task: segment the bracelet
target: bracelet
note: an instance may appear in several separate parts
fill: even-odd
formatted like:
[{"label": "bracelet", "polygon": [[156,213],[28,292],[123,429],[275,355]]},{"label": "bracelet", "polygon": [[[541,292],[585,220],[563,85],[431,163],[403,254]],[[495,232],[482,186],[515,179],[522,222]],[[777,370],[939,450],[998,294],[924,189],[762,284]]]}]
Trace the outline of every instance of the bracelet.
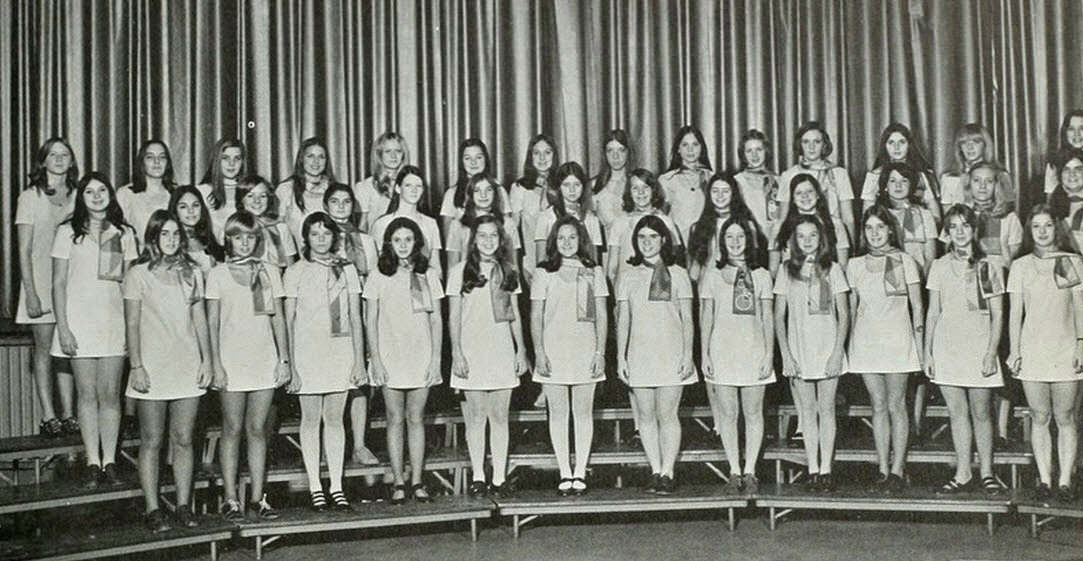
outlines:
[{"label": "bracelet", "polygon": [[923,325],[919,325],[914,327],[914,331],[919,332],[924,332],[924,328],[925,329]]},{"label": "bracelet", "polygon": [[280,359],[279,363],[284,365],[288,365],[290,363],[289,359]]}]

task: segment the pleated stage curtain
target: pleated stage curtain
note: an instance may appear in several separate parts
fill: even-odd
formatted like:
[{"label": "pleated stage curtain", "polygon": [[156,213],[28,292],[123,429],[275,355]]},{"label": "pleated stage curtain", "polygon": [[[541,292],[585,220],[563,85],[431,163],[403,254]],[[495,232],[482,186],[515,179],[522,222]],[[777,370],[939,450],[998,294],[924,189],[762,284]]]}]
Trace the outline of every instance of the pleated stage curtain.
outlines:
[{"label": "pleated stage curtain", "polygon": [[746,127],[762,128],[774,141],[776,170],[793,163],[792,135],[805,119],[824,120],[837,148],[835,156],[858,180],[873,161],[879,132],[892,120],[912,126],[939,170],[948,165],[955,128],[968,121],[980,121],[992,130],[999,154],[1022,184],[1025,206],[1067,109],[1083,106],[1083,3],[1075,0],[376,0],[275,1],[267,0],[7,0],[0,2],[0,207],[3,218],[0,315],[12,316],[17,279],[13,217],[16,195],[25,185],[33,153],[43,140],[58,133],[71,140],[81,171],[103,170],[119,185],[128,182],[135,150],[146,138],[163,138],[171,149],[179,182],[197,182],[206,170],[213,143],[221,136],[238,136],[248,145],[250,169],[276,180],[289,174],[300,140],[316,134],[329,142],[334,170],[341,180],[358,181],[368,173],[370,141],[389,128],[407,137],[412,161],[425,169],[435,200],[457,171],[457,146],[464,137],[479,136],[489,144],[499,176],[506,182],[520,174],[528,137],[543,131],[557,138],[561,160],[576,159],[595,172],[602,158],[601,136],[610,128],[626,128],[637,143],[637,165],[660,170],[676,129],[689,122],[703,129],[714,168],[737,165],[736,145]]}]

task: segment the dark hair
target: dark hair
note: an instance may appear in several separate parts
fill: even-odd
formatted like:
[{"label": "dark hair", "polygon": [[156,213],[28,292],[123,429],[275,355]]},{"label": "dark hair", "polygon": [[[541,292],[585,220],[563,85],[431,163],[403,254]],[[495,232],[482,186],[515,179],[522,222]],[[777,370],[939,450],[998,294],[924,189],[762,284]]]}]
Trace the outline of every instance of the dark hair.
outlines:
[{"label": "dark hair", "polygon": [[859,245],[863,251],[868,251],[868,242],[864,232],[866,224],[870,219],[875,217],[885,224],[889,228],[888,237],[888,246],[901,250],[903,246],[901,238],[899,234],[900,228],[900,224],[888,207],[878,203],[871,206],[863,212],[861,219],[861,232]]},{"label": "dark hair", "polygon": [[535,168],[532,155],[533,150],[538,143],[543,142],[547,143],[552,150],[553,154],[552,160],[554,163],[559,161],[559,153],[556,145],[552,138],[544,134],[538,134],[531,138],[526,153],[523,176],[517,180],[521,187],[531,192],[535,188],[541,172]]},{"label": "dark hair", "polygon": [[613,171],[610,166],[606,154],[606,147],[611,141],[616,141],[626,149],[628,155],[624,169],[632,168],[634,161],[634,149],[628,136],[627,132],[622,129],[611,129],[605,136],[602,143],[603,152],[602,163],[602,168],[595,178],[592,191],[595,194],[599,193],[611,179]]},{"label": "dark hair", "polygon": [[[458,177],[454,186],[456,190],[453,199],[453,204],[455,208],[464,208],[469,197],[464,193],[472,177],[469,176],[462,162],[467,148],[476,147],[480,149],[485,160],[485,167],[478,175],[492,177],[492,167],[491,160],[487,146],[483,141],[477,138],[467,138],[459,145],[459,170]],[[495,181],[491,181],[495,186]]]},{"label": "dark hair", "polygon": [[335,177],[330,157],[330,152],[326,144],[323,140],[317,137],[311,137],[303,140],[296,154],[293,173],[290,177],[295,203],[300,210],[305,211],[304,196],[306,183],[305,179],[304,162],[305,153],[308,148],[316,146],[322,148],[326,157],[323,176],[327,181],[329,185],[336,183]]},{"label": "dark hair", "polygon": [[549,201],[557,217],[565,216],[567,212],[561,189],[562,182],[569,177],[575,176],[580,182],[582,187],[578,204],[579,212],[577,217],[584,221],[588,213],[594,210],[592,192],[588,185],[589,179],[585,171],[579,163],[571,161],[559,165],[549,178],[550,188],[548,193]]},{"label": "dark hair", "polygon": [[489,176],[482,174],[477,174],[467,180],[464,186],[456,191],[456,198],[460,193],[464,193],[466,197],[465,202],[464,211],[460,219],[461,224],[469,228],[472,223],[478,216],[478,210],[473,195],[475,190],[480,183],[484,182],[488,182],[493,191],[493,201],[489,211],[490,214],[503,217],[507,211],[504,200],[503,189],[494,181]]},{"label": "dark hair", "polygon": [[660,257],[664,265],[669,266],[677,264],[678,258],[671,232],[661,218],[653,215],[646,215],[638,220],[632,232],[633,255],[627,260],[628,264],[635,266],[644,264],[645,260],[638,243],[638,233],[645,228],[653,230],[659,234],[662,239]]},{"label": "dark hair", "polygon": [[817,202],[815,208],[815,214],[822,226],[821,234],[825,234],[832,248],[836,247],[839,233],[835,231],[834,223],[831,217],[826,198],[819,182],[813,175],[806,173],[799,173],[792,178],[789,186],[790,194],[788,210],[786,218],[779,228],[776,242],[776,246],[780,252],[786,246],[797,226],[801,213],[796,206],[794,194],[796,187],[803,183],[808,183],[814,187],[817,195]]},{"label": "dark hair", "polygon": [[27,188],[33,187],[47,194],[51,194],[51,190],[48,185],[48,174],[45,163],[54,144],[61,144],[67,149],[71,158],[71,164],[66,173],[65,184],[67,186],[69,195],[77,189],[79,178],[79,172],[74,153],[69,143],[62,137],[57,136],[47,139],[37,151],[33,160]]},{"label": "dark hair", "polygon": [[110,200],[105,211],[105,221],[111,224],[123,233],[126,228],[134,233],[134,229],[125,221],[122,210],[116,198],[116,190],[103,173],[92,170],[81,178],[77,186],[73,214],[62,222],[71,225],[73,231],[72,236],[73,243],[79,243],[89,231],[90,212],[86,206],[83,193],[92,181],[97,181],[107,188]]},{"label": "dark hair", "polygon": [[717,269],[722,269],[731,259],[724,241],[726,232],[731,226],[735,225],[739,227],[745,235],[746,243],[744,254],[745,261],[751,269],[762,267],[761,254],[757,248],[757,232],[755,222],[748,217],[731,216],[723,222],[719,231],[718,242],[720,259],[716,263]]},{"label": "dark hair", "polygon": [[131,184],[130,188],[133,193],[140,193],[146,190],[146,177],[143,162],[147,154],[147,150],[152,146],[156,144],[162,147],[167,158],[167,162],[162,179],[163,186],[168,192],[172,193],[176,186],[174,179],[174,171],[172,157],[169,149],[163,140],[151,139],[143,143],[136,155],[136,161],[133,167]]},{"label": "dark hair", "polygon": [[347,222],[351,224],[355,228],[359,226],[361,215],[360,210],[360,206],[353,191],[348,185],[341,183],[335,183],[328,187],[323,196],[323,202],[325,210],[329,208],[329,202],[332,195],[339,192],[347,193],[351,202],[351,212]]},{"label": "dark hair", "polygon": [[740,165],[740,170],[746,170],[749,166],[745,153],[745,144],[752,140],[759,140],[764,144],[765,152],[764,165],[765,169],[769,169],[769,163],[773,156],[773,148],[772,144],[766,135],[762,132],[756,129],[748,129],[742,136],[738,144],[737,154]]},{"label": "dark hair", "polygon": [[801,140],[804,135],[811,131],[817,131],[821,133],[823,141],[823,146],[820,158],[825,161],[833,152],[834,147],[829,134],[823,124],[818,121],[808,121],[800,127],[794,137],[793,148],[796,160],[800,162],[804,153],[801,148]]},{"label": "dark hair", "polygon": [[1052,162],[1056,170],[1058,182],[1057,186],[1050,195],[1048,202],[1056,217],[1065,218],[1069,217],[1070,207],[1070,200],[1061,180],[1062,173],[1067,164],[1074,159],[1083,163],[1083,149],[1068,147],[1060,150],[1055,154]]},{"label": "dark hair", "polygon": [[1083,118],[1083,109],[1074,109],[1065,114],[1059,129],[1058,144],[1058,151],[1067,148],[1073,148],[1067,138],[1067,132],[1071,119],[1075,117]]},{"label": "dark hair", "polygon": [[392,238],[395,232],[404,228],[410,230],[414,236],[414,246],[406,260],[412,265],[412,273],[424,274],[429,269],[429,259],[425,252],[426,241],[419,225],[412,219],[405,217],[397,217],[392,220],[384,231],[381,249],[378,261],[378,270],[386,276],[393,276],[398,269],[399,260],[392,246]]},{"label": "dark hair", "polygon": [[873,168],[881,168],[892,161],[887,152],[886,144],[892,134],[899,133],[907,141],[908,147],[904,162],[919,173],[931,170],[931,166],[923,152],[913,132],[906,126],[898,122],[894,122],[885,127],[880,136],[877,146],[877,154]]},{"label": "dark hair", "polygon": [[985,226],[978,219],[976,212],[968,206],[960,203],[956,203],[949,208],[944,214],[943,221],[945,231],[949,232],[949,240],[947,244],[948,252],[953,250],[953,242],[950,238],[950,222],[952,218],[959,217],[972,228],[971,254],[967,262],[972,265],[976,263],[985,257],[985,253],[981,246],[980,240]]},{"label": "dark hair", "polygon": [[[818,217],[810,215],[801,215],[797,220],[794,226],[794,232],[801,224],[812,224],[816,228],[820,242],[815,257],[816,264],[823,271],[829,271],[835,260],[835,247],[833,237],[825,224]],[[797,243],[796,236],[791,236],[789,240],[790,258],[785,265],[788,274],[794,279],[799,279],[802,266],[806,258]]]},{"label": "dark hair", "polygon": [[918,171],[914,168],[903,162],[889,162],[882,165],[878,180],[878,191],[875,203],[891,208],[891,199],[888,189],[888,185],[891,173],[896,172],[909,182],[910,189],[906,199],[913,205],[925,208],[925,204],[923,199],[919,193],[920,185],[919,187],[920,176]]},{"label": "dark hair", "polygon": [[1025,255],[1033,252],[1035,247],[1033,236],[1033,221],[1036,216],[1042,214],[1048,215],[1053,219],[1055,236],[1054,237],[1054,245],[1058,251],[1076,254],[1080,253],[1073,247],[1071,236],[1063,220],[1058,219],[1051,206],[1046,203],[1038,203],[1032,207],[1024,224],[1023,238],[1020,255]]},{"label": "dark hair", "polygon": [[557,272],[562,265],[563,258],[557,247],[557,239],[561,228],[566,225],[572,226],[576,231],[578,238],[578,246],[576,255],[583,267],[590,268],[598,266],[593,257],[593,242],[584,224],[574,216],[567,215],[557,219],[550,231],[546,241],[546,249],[545,260],[538,264],[538,267],[550,272]]},{"label": "dark hair", "polygon": [[651,188],[652,194],[650,203],[651,207],[668,214],[670,210],[670,206],[666,200],[665,192],[654,174],[647,170],[642,168],[637,168],[628,174],[628,180],[625,184],[625,188],[622,198],[622,209],[627,213],[635,211],[635,204],[631,192],[631,179],[638,179]]},{"label": "dark hair", "polygon": [[[245,177],[247,156],[244,144],[237,139],[223,138],[216,143],[212,152],[213,156],[201,183],[211,185],[211,191],[212,201],[208,201],[214,210],[220,209],[226,202],[224,178],[221,169],[221,159],[226,149],[231,148],[239,148],[242,156],[242,163],[238,173],[238,177]],[[269,190],[273,191],[268,183]]]},{"label": "dark hair", "polygon": [[165,224],[171,221],[177,225],[179,235],[178,258],[193,267],[197,266],[196,262],[189,256],[186,250],[187,246],[187,235],[178,218],[167,210],[163,209],[156,209],[148,219],[146,229],[142,235],[144,240],[143,249],[135,264],[148,263],[148,269],[152,269],[158,265],[164,257],[160,247],[160,236]]},{"label": "dark hair", "polygon": [[[708,180],[706,190],[706,200],[700,216],[691,228],[688,245],[688,252],[690,261],[704,266],[709,256],[709,248],[715,233],[716,222],[720,215],[710,199],[710,189],[716,182],[720,181],[729,186],[731,191],[731,197],[729,209],[731,217],[737,217],[743,219],[751,218],[751,212],[744,201],[742,192],[733,176],[728,173],[716,173]],[[749,241],[749,246],[757,246],[758,236],[753,235]]]},{"label": "dark hair", "polygon": [[462,289],[461,294],[468,294],[475,288],[484,287],[489,280],[480,273],[481,256],[475,242],[478,229],[485,224],[493,224],[496,228],[500,240],[494,256],[496,262],[493,267],[501,267],[503,278],[500,288],[510,293],[519,287],[518,274],[514,266],[514,257],[510,248],[510,242],[504,233],[503,224],[503,218],[495,215],[483,215],[475,219],[470,228],[470,233],[463,274]]},{"label": "dark hair", "polygon": [[[426,215],[430,214],[429,200],[428,199],[430,191],[421,169],[413,165],[402,165],[396,177],[395,184],[397,187],[401,187],[408,176],[414,175],[421,179],[423,191],[421,197],[416,205],[419,213]],[[401,197],[400,193],[396,191],[392,195],[387,210],[387,214],[392,214],[396,212],[399,206]]]},{"label": "dark hair", "polygon": [[253,234],[256,239],[255,245],[250,255],[258,256],[262,254],[264,238],[261,234],[262,226],[255,215],[243,210],[234,213],[227,219],[224,228],[224,254],[229,257],[233,257],[234,251],[231,238],[236,235],[243,233]]},{"label": "dark hair", "polygon": [[278,218],[278,201],[274,189],[268,180],[259,175],[249,175],[243,176],[237,184],[235,195],[235,211],[245,210],[243,200],[252,190],[261,185],[266,188],[268,195],[267,207],[262,216],[266,218],[273,219]]},{"label": "dark hair", "polygon": [[175,216],[179,216],[177,208],[181,199],[186,195],[193,195],[199,203],[201,208],[199,221],[192,229],[192,235],[185,236],[189,240],[194,239],[203,245],[205,252],[213,257],[218,261],[224,261],[224,257],[228,249],[228,236],[226,240],[227,249],[218,244],[213,232],[211,216],[202,195],[195,186],[188,185],[177,187],[172,193],[167,208]]},{"label": "dark hair", "polygon": [[302,242],[303,246],[302,253],[303,257],[307,260],[311,260],[311,253],[308,238],[312,228],[318,224],[323,225],[326,229],[332,233],[332,244],[329,252],[333,254],[338,251],[341,238],[341,231],[338,225],[326,212],[320,211],[316,211],[305,218],[302,225]]},{"label": "dark hair", "polygon": [[704,169],[712,170],[705,140],[703,135],[699,129],[691,125],[685,125],[678,130],[671,145],[670,154],[670,162],[667,171],[681,169],[683,162],[680,155],[680,145],[683,138],[689,134],[693,135],[699,143],[701,147],[700,155],[698,161]]}]

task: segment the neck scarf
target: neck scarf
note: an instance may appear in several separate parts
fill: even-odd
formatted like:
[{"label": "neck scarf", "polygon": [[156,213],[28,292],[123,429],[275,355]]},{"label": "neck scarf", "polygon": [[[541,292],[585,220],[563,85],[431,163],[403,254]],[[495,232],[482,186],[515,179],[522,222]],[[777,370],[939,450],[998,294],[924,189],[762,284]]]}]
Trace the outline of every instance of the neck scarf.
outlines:
[{"label": "neck scarf", "polygon": [[329,186],[326,178],[322,176],[318,182],[309,182],[306,177],[305,188],[305,192],[315,195],[323,195]]},{"label": "neck scarf", "polygon": [[[1078,232],[1083,230],[1083,207],[1079,207],[1075,212],[1071,213],[1070,227],[1072,232]],[[1070,205],[1073,204],[1083,203],[1083,196],[1070,196],[1068,197]]]},{"label": "neck scarf", "polygon": [[369,272],[366,250],[362,241],[361,232],[350,222],[338,223],[343,233],[342,239],[343,243],[343,252],[345,256],[355,267],[361,276],[366,276]]},{"label": "neck scarf", "polygon": [[1068,253],[1061,252],[1050,252],[1040,257],[1042,259],[1055,259],[1053,271],[1054,280],[1058,289],[1063,289],[1072,288],[1079,285],[1081,281],[1078,273]]},{"label": "neck scarf", "polygon": [[903,217],[902,222],[904,243],[924,243],[926,240],[924,224],[924,218],[919,208],[908,203],[904,203],[904,207],[901,210]]},{"label": "neck scarf", "polygon": [[746,264],[742,263],[736,270],[733,287],[732,303],[731,310],[733,315],[755,315],[755,294],[753,278],[751,272]]},{"label": "neck scarf", "polygon": [[123,266],[124,262],[122,240],[122,232],[118,230],[110,230],[111,223],[102,220],[100,227],[98,238],[99,251],[97,276],[98,280],[121,282],[124,275]]},{"label": "neck scarf", "polygon": [[416,273],[411,270],[408,274],[410,275],[410,283],[411,305],[413,313],[431,313],[434,309],[433,307],[432,296],[426,275],[422,273]]},{"label": "neck scarf", "polygon": [[267,248],[265,252],[269,262],[274,265],[280,267],[284,267],[288,266],[286,259],[286,253],[284,248],[281,234],[277,227],[278,222],[268,220],[264,221],[261,217],[261,222]]},{"label": "neck scarf", "polygon": [[881,254],[885,257],[883,277],[883,284],[886,295],[890,297],[895,296],[907,296],[908,293],[902,252],[896,250]]},{"label": "neck scarf", "polygon": [[806,258],[805,265],[809,267],[807,302],[808,315],[828,315],[832,313],[834,301],[829,278],[816,262],[813,255]]},{"label": "neck scarf", "polygon": [[344,268],[351,263],[346,260],[332,257],[326,260],[313,258],[313,262],[317,263],[327,268],[326,293],[330,322],[330,333],[332,337],[350,337],[349,300],[347,289],[347,281]]},{"label": "neck scarf", "polygon": [[595,278],[594,270],[579,266],[576,275],[576,292],[577,314],[577,321],[584,322],[594,323],[597,318],[594,284]]},{"label": "neck scarf", "polygon": [[990,255],[1001,255],[1000,237],[1001,233],[1001,218],[994,215],[994,209],[995,203],[980,204],[975,200],[974,206],[981,231],[981,235],[979,242],[984,252]]},{"label": "neck scarf", "polygon": [[264,264],[258,257],[250,256],[238,259],[234,258],[228,261],[228,265],[234,280],[243,286],[248,286],[251,291],[254,315],[275,315],[270,276],[266,270]]},{"label": "neck scarf", "polygon": [[514,319],[514,313],[512,307],[512,302],[511,293],[503,289],[502,285],[504,280],[505,275],[503,269],[500,264],[494,260],[483,260],[483,262],[490,263],[491,267],[487,283],[489,286],[492,311],[494,321],[498,323],[509,322]]},{"label": "neck scarf", "polygon": [[179,252],[171,256],[164,256],[161,262],[165,269],[171,272],[175,272],[177,277],[177,281],[188,304],[193,304],[201,300],[202,296],[196,281],[195,272],[194,268],[189,260],[184,258],[185,257]]},{"label": "neck scarf", "polygon": [[659,258],[655,264],[643,263],[647,266],[652,268],[652,274],[650,284],[648,301],[671,301],[673,296],[671,275],[663,260]]}]

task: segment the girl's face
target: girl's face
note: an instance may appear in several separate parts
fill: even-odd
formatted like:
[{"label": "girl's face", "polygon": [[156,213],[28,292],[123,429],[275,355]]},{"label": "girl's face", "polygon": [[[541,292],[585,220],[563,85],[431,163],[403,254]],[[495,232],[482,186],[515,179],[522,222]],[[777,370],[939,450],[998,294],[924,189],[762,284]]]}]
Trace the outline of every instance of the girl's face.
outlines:
[{"label": "girl's face", "polygon": [[480,146],[468,146],[463,150],[462,159],[462,164],[468,178],[483,172],[486,166],[486,160],[484,152]]},{"label": "girl's face", "polygon": [[243,166],[244,160],[244,156],[240,147],[227,147],[222,151],[219,162],[222,175],[225,179],[236,179]]},{"label": "girl's face", "polygon": [[809,213],[813,212],[818,201],[818,194],[814,185],[808,182],[802,182],[795,187],[793,193],[793,201],[797,209],[803,213]]},{"label": "girl's face", "polygon": [[912,187],[909,180],[897,171],[893,170],[888,177],[887,186],[888,195],[894,201],[905,201],[910,195]]},{"label": "girl's face", "polygon": [[334,241],[334,233],[322,223],[316,222],[310,227],[306,241],[312,254],[322,256],[329,253]]},{"label": "girl's face", "polygon": [[111,198],[108,187],[103,183],[97,180],[90,180],[82,192],[83,201],[87,209],[92,213],[104,213],[111,202]]},{"label": "girl's face", "polygon": [[797,246],[804,255],[814,255],[818,252],[820,245],[820,236],[819,231],[815,225],[804,221],[795,228],[795,233]]},{"label": "girl's face", "polygon": [[229,237],[230,242],[234,258],[242,259],[251,256],[257,244],[257,232],[241,231]]},{"label": "girl's face", "polygon": [[155,143],[148,146],[145,152],[142,164],[143,166],[144,175],[149,178],[158,179],[164,177],[169,160],[165,147],[163,145]]},{"label": "girl's face", "polygon": [[1061,182],[1064,187],[1069,193],[1076,194],[1083,189],[1083,163],[1077,158],[1073,158],[1065,164],[1061,172]]},{"label": "girl's face", "polygon": [[402,202],[412,206],[418,204],[424,194],[424,183],[421,177],[413,174],[408,174],[403,180],[401,184],[396,186],[396,190],[400,195]]},{"label": "girl's face", "polygon": [[261,183],[254,186],[247,192],[242,200],[242,206],[244,210],[256,216],[263,216],[266,212],[269,206],[270,193],[266,185]]},{"label": "girl's face", "polygon": [[353,212],[353,200],[349,193],[340,189],[333,192],[327,199],[327,209],[328,213],[334,220],[342,222],[348,220]]},{"label": "girl's face", "polygon": [[388,139],[382,142],[380,149],[380,163],[387,171],[395,171],[402,165],[404,156],[404,151],[399,141],[391,139]]},{"label": "girl's face", "polygon": [[499,248],[501,232],[497,224],[488,222],[478,226],[475,236],[475,244],[480,254],[484,257],[492,257]]},{"label": "girl's face", "polygon": [[391,234],[391,245],[396,257],[401,260],[407,259],[413,251],[415,243],[415,237],[413,231],[408,228],[401,227]]},{"label": "girl's face", "polygon": [[495,196],[495,191],[493,185],[486,179],[475,184],[472,195],[474,203],[477,209],[487,211],[491,210]]},{"label": "girl's face", "polygon": [[1034,216],[1031,222],[1031,232],[1036,247],[1044,249],[1052,248],[1055,244],[1056,231],[1055,230],[1055,220],[1048,214],[1042,213]]},{"label": "girl's face", "polygon": [[804,133],[800,140],[800,144],[803,157],[809,161],[817,161],[821,159],[824,146],[824,140],[822,132],[818,130],[811,130]]},{"label": "girl's face", "polygon": [[678,150],[682,162],[685,167],[693,167],[697,165],[702,152],[702,146],[697,137],[693,133],[688,133],[681,139]]},{"label": "girl's face", "polygon": [[971,176],[971,192],[974,200],[983,203],[994,200],[997,182],[996,173],[990,169],[983,167],[972,171]]},{"label": "girl's face", "polygon": [[1079,116],[1073,116],[1069,121],[1065,134],[1066,140],[1072,147],[1079,148],[1083,148],[1083,117]]},{"label": "girl's face", "polygon": [[660,254],[662,245],[662,234],[649,227],[643,227],[638,232],[636,236],[636,243],[643,257],[649,260],[655,258]]},{"label": "girl's face", "polygon": [[887,154],[891,161],[903,161],[907,157],[909,146],[909,142],[905,136],[899,132],[894,132],[890,134],[885,143],[885,147]]},{"label": "girl's face", "polygon": [[562,197],[565,203],[579,203],[583,190],[583,185],[579,178],[574,175],[570,175],[561,182],[560,187]]},{"label": "girl's face", "polygon": [[633,203],[636,210],[641,212],[645,212],[651,208],[653,194],[651,186],[637,177],[632,177],[628,186]]},{"label": "girl's face", "polygon": [[721,180],[716,180],[710,187],[710,199],[712,204],[717,211],[724,213],[728,213],[732,199],[733,192],[730,184]]},{"label": "girl's face", "polygon": [[65,175],[71,167],[74,158],[65,145],[60,142],[53,142],[48,151],[45,157],[44,166],[48,174],[59,175]]},{"label": "girl's face", "polygon": [[890,238],[890,226],[883,221],[878,217],[874,215],[869,217],[864,226],[864,234],[867,245],[870,249],[879,250],[885,249],[888,246]]},{"label": "girl's face", "polygon": [[970,249],[973,240],[974,230],[972,226],[960,215],[952,215],[948,221],[948,233],[954,248]]},{"label": "girl's face", "polygon": [[306,148],[303,154],[303,168],[305,173],[310,176],[320,176],[325,172],[327,160],[327,154],[324,148],[318,145],[313,145]]},{"label": "girl's face", "polygon": [[966,138],[960,142],[959,147],[965,162],[975,162],[982,159],[985,151],[985,143],[983,138],[979,136],[975,136]]},{"label": "girl's face", "polygon": [[731,260],[738,261],[744,261],[745,254],[747,243],[745,232],[739,225],[734,223],[729,226],[723,234],[723,242]]},{"label": "girl's face", "polygon": [[186,193],[180,197],[177,203],[175,211],[182,225],[191,228],[196,226],[199,222],[201,218],[203,205],[201,199],[197,196],[191,193]]},{"label": "girl's face", "polygon": [[766,147],[763,141],[756,139],[751,139],[745,142],[743,149],[744,157],[749,169],[758,169],[763,167],[766,162]]},{"label": "girl's face", "polygon": [[158,247],[163,256],[173,256],[179,252],[181,239],[180,226],[176,221],[168,220],[163,225],[158,237]]},{"label": "girl's face", "polygon": [[616,171],[624,169],[627,164],[628,156],[628,148],[616,140],[610,140],[605,147],[605,152],[607,163],[612,170]]},{"label": "girl's face", "polygon": [[552,166],[554,150],[552,146],[545,141],[540,141],[534,145],[531,151],[531,155],[533,166],[538,172],[545,173],[549,171]]},{"label": "girl's face", "polygon": [[557,249],[560,255],[565,258],[573,258],[577,256],[579,244],[579,236],[577,228],[570,224],[563,224],[557,232],[556,243]]}]

